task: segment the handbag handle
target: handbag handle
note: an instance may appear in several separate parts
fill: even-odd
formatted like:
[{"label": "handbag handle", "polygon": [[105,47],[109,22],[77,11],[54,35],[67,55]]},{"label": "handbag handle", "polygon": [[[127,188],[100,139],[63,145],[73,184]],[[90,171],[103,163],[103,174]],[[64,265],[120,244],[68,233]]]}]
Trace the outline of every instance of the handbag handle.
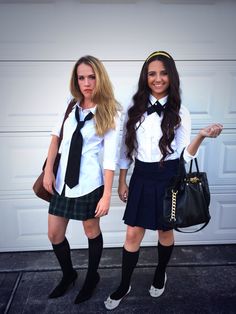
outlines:
[{"label": "handbag handle", "polygon": [[177,227],[174,228],[176,231],[184,233],[195,233],[205,228],[208,224],[210,220],[206,222],[198,229],[193,231],[183,231],[181,230]]},{"label": "handbag handle", "polygon": [[[179,175],[180,177],[185,175],[186,174],[185,163],[183,156],[185,148],[184,148],[181,153],[180,158],[178,173],[178,177]],[[199,172],[199,170],[197,158],[196,157],[190,161],[189,173],[192,173],[193,161],[195,162],[195,166],[198,174]]]},{"label": "handbag handle", "polygon": [[[194,158],[195,165],[197,172],[198,173],[199,173],[199,169],[197,159],[198,158]],[[189,173],[192,173],[193,160],[191,160],[190,164]]]},{"label": "handbag handle", "polygon": [[175,176],[175,180],[173,184],[173,190],[174,192],[178,190],[178,186],[180,185],[182,179],[186,174],[185,162],[183,157],[184,151],[185,148],[184,148],[181,153],[179,160],[179,164],[177,174],[177,176]]},{"label": "handbag handle", "polygon": [[[178,187],[181,182],[182,178],[184,178],[186,175],[185,161],[183,157],[185,148],[181,152],[179,160],[179,165],[177,175],[175,181],[173,185],[174,188],[173,189],[174,191],[178,190]],[[197,173],[199,173],[199,169],[198,165],[197,158],[195,158],[191,160],[190,163],[189,173],[192,173],[193,161],[195,162],[195,166],[197,171]]]}]

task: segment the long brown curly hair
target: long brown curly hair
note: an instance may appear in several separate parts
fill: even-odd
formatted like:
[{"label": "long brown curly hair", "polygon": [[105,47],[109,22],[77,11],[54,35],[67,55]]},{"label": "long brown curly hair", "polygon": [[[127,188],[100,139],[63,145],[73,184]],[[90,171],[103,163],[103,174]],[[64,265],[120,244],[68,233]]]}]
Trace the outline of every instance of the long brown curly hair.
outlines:
[{"label": "long brown curly hair", "polygon": [[173,141],[175,134],[175,130],[179,125],[181,121],[179,113],[181,103],[180,90],[180,84],[179,75],[173,58],[166,51],[160,51],[150,54],[144,63],[142,67],[139,79],[137,92],[133,95],[133,104],[128,111],[128,120],[126,124],[126,131],[125,143],[127,147],[127,157],[132,160],[133,153],[137,152],[138,146],[136,135],[137,128],[140,126],[144,119],[143,115],[146,111],[149,98],[151,91],[148,85],[147,81],[148,67],[150,63],[156,60],[162,61],[168,75],[170,84],[167,92],[168,96],[163,118],[161,124],[162,136],[159,142],[159,147],[162,154],[161,162],[164,161],[167,156],[173,153],[173,149],[171,147],[171,142]]}]

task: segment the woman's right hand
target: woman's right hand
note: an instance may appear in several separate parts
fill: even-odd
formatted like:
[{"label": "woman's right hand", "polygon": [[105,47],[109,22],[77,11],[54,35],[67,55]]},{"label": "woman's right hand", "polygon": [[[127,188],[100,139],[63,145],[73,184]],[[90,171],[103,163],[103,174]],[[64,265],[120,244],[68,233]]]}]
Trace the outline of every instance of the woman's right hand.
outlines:
[{"label": "woman's right hand", "polygon": [[223,129],[223,125],[218,123],[214,123],[214,124],[208,126],[200,130],[199,134],[203,136],[204,137],[208,137],[215,138],[220,135]]},{"label": "woman's right hand", "polygon": [[43,184],[44,188],[51,194],[54,194],[55,184],[55,177],[53,172],[45,171],[44,173]]},{"label": "woman's right hand", "polygon": [[119,183],[118,190],[118,194],[121,201],[126,202],[127,202],[128,194],[128,186],[125,182],[123,183]]}]

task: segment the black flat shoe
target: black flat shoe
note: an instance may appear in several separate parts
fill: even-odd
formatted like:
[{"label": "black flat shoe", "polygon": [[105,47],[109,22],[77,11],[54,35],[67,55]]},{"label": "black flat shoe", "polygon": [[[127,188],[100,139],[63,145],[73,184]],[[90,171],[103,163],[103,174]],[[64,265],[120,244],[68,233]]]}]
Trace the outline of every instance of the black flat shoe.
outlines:
[{"label": "black flat shoe", "polygon": [[63,277],[61,281],[60,282],[50,294],[48,297],[49,298],[57,298],[63,296],[68,289],[71,285],[72,284],[74,286],[76,280],[78,275],[77,276],[77,272],[74,270],[73,269],[73,274],[69,277]]},{"label": "black flat shoe", "polygon": [[93,281],[89,280],[85,280],[85,282],[82,288],[76,298],[74,303],[77,304],[81,303],[91,298],[95,289],[97,285],[100,280],[100,277],[98,273],[96,273],[96,275]]}]

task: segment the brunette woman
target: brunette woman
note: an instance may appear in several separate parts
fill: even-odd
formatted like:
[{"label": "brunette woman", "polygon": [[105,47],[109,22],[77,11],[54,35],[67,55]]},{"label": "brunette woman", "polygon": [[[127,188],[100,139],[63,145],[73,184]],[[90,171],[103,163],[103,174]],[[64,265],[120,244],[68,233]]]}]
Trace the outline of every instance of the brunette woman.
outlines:
[{"label": "brunette woman", "polygon": [[[170,180],[177,172],[180,154],[185,147],[184,158],[186,162],[190,161],[197,153],[199,147],[205,137],[216,137],[222,132],[222,125],[217,123],[201,129],[190,144],[191,121],[188,109],[181,104],[179,76],[173,59],[170,54],[164,51],[157,51],[149,55],[143,65],[139,78],[138,89],[133,98],[133,102],[127,113],[124,126],[123,140],[121,147],[120,172],[118,193],[121,200],[127,203],[123,219],[127,227],[126,238],[123,249],[121,282],[117,289],[105,300],[105,307],[109,310],[116,308],[122,300],[131,290],[130,282],[133,271],[138,261],[140,246],[146,229],[157,231],[158,245],[157,244],[158,256],[157,266],[149,290],[150,295],[155,298],[161,296],[164,291],[167,279],[166,268],[171,256],[174,245],[174,237],[173,230],[163,222],[163,199],[165,190]],[[126,180],[127,172],[133,160],[135,160],[133,173],[128,187]]]}]

